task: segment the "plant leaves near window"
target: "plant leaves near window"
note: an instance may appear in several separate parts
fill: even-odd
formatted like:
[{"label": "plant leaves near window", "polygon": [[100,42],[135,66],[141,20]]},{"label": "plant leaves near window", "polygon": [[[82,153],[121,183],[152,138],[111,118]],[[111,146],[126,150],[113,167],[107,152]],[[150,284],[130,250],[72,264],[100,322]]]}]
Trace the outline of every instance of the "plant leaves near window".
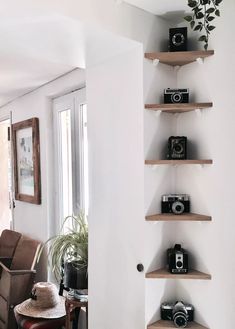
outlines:
[{"label": "plant leaves near window", "polygon": [[214,21],[216,17],[220,17],[220,11],[218,7],[221,3],[224,0],[188,0],[188,5],[192,11],[192,15],[188,15],[183,18],[189,23],[192,30],[204,33],[197,39],[201,42],[204,42],[204,49],[207,50],[208,48],[208,44],[210,32],[214,30],[216,28],[215,25],[210,25],[210,22]]}]

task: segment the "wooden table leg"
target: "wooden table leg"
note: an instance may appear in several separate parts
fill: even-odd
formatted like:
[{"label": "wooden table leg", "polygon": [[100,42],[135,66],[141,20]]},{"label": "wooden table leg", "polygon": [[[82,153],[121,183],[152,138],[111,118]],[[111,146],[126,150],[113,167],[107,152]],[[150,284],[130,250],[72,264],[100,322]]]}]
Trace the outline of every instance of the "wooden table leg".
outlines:
[{"label": "wooden table leg", "polygon": [[86,329],[88,329],[88,305],[86,308]]},{"label": "wooden table leg", "polygon": [[65,303],[66,313],[66,325],[65,329],[70,329],[70,305],[67,303]]},{"label": "wooden table leg", "polygon": [[75,314],[73,322],[73,327],[71,328],[76,329],[78,328],[79,318],[81,307],[76,307],[74,311],[74,316]]}]

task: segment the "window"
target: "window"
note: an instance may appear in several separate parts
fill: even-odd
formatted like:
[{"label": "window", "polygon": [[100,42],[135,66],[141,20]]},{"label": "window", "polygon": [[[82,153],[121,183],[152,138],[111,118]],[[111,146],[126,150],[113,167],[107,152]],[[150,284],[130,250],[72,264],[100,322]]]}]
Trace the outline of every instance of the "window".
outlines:
[{"label": "window", "polygon": [[0,171],[1,175],[0,194],[0,232],[5,229],[13,228],[12,217],[12,176],[11,169],[12,171],[11,160],[11,145],[9,136],[10,130],[10,119],[6,119],[1,121],[0,122]]},{"label": "window", "polygon": [[55,173],[56,179],[56,202],[57,216],[60,220],[60,226],[65,217],[73,214],[77,214],[80,210],[84,210],[85,214],[88,215],[89,200],[88,197],[88,151],[87,124],[87,106],[85,102],[85,88],[79,90],[53,100],[53,109],[55,136],[55,167],[57,168]]}]

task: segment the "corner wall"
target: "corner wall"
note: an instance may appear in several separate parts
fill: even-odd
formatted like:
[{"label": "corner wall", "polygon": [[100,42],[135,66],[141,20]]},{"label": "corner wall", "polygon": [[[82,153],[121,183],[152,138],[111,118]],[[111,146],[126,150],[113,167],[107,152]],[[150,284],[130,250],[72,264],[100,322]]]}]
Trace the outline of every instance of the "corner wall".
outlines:
[{"label": "corner wall", "polygon": [[187,136],[194,147],[194,153],[200,158],[204,157],[213,159],[213,165],[203,167],[179,167],[177,171],[177,185],[181,192],[191,194],[192,211],[212,215],[212,222],[203,224],[195,223],[185,223],[179,224],[177,238],[190,252],[193,256],[193,262],[197,269],[212,274],[212,280],[207,282],[181,281],[177,286],[177,296],[195,305],[196,309],[196,320],[210,328],[216,329],[225,328],[230,329],[234,328],[234,303],[235,286],[234,282],[235,260],[234,256],[235,244],[234,232],[235,228],[234,219],[234,188],[235,184],[234,163],[235,118],[234,107],[235,45],[234,31],[230,23],[234,21],[235,5],[234,0],[225,0],[221,6],[221,17],[216,19],[216,28],[213,32],[209,45],[209,49],[215,49],[215,55],[207,59],[204,65],[194,63],[181,68],[178,74],[178,87],[189,87],[196,101],[212,101],[214,104],[213,108],[198,113],[193,112],[182,115],[178,118],[177,134]]}]

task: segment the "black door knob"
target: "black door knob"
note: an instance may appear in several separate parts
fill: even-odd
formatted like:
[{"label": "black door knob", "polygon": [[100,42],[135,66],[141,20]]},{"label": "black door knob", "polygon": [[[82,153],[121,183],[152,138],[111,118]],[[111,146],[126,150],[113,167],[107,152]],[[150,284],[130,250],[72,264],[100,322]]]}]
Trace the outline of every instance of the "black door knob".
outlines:
[{"label": "black door knob", "polygon": [[137,267],[138,272],[143,272],[144,271],[144,267],[143,264],[138,264]]}]

